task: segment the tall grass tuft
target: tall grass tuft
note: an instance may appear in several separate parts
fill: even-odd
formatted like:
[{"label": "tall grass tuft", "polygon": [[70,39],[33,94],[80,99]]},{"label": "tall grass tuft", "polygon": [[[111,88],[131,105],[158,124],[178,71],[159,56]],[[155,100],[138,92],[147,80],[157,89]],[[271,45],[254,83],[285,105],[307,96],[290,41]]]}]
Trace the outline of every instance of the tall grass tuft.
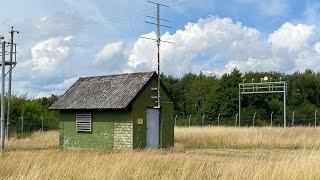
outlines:
[{"label": "tall grass tuft", "polygon": [[31,134],[31,135],[24,138],[20,138],[14,137],[12,138],[7,142],[6,143],[8,147],[7,149],[10,150],[36,150],[51,149],[55,149],[59,147],[58,134],[60,134],[56,131],[50,131],[42,132],[38,131],[40,132],[35,132]]}]

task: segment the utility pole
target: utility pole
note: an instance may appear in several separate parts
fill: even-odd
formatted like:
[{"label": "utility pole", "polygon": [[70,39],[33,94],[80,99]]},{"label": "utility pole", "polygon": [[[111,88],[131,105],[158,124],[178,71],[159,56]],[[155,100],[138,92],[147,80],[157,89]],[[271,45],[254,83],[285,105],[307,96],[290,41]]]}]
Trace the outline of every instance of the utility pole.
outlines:
[{"label": "utility pole", "polygon": [[[174,42],[162,41],[160,36],[161,32],[160,31],[160,27],[164,27],[171,28],[171,27],[165,25],[161,25],[160,21],[164,21],[169,22],[168,20],[162,19],[160,17],[160,7],[166,7],[168,8],[169,6],[155,2],[151,1],[146,1],[148,2],[156,5],[157,11],[157,16],[155,17],[147,16],[147,17],[152,19],[156,19],[156,23],[147,21],[144,22],[146,23],[156,25],[157,28],[156,37],[157,35],[156,39],[152,38],[144,37],[140,37],[142,38],[156,41],[157,45],[157,73],[158,75],[157,88],[153,88],[153,90],[157,90],[157,95],[156,97],[157,101],[157,106],[153,107],[159,109],[160,109],[161,102],[160,99],[160,88],[161,84],[160,73],[161,75],[160,68],[160,42],[163,42],[172,43]],[[153,95],[152,98],[154,97]]]},{"label": "utility pole", "polygon": [[[4,150],[5,143],[4,130],[5,130],[4,125],[5,111],[4,107],[5,107],[4,101],[5,83],[5,60],[6,52],[5,50],[6,42],[3,40],[1,44],[2,44],[2,58],[1,65],[2,72],[1,79],[2,79],[1,86],[1,135],[1,139],[0,152],[3,152]],[[0,36],[0,40],[2,39]]]},{"label": "utility pole", "polygon": [[238,108],[239,122],[239,128],[241,124],[241,122],[240,124],[241,118],[241,87],[239,83],[238,99]]},{"label": "utility pole", "polygon": [[11,37],[10,40],[10,46],[9,63],[10,61],[9,70],[8,87],[8,94],[7,99],[8,97],[7,111],[7,115],[6,130],[6,134],[5,135],[7,140],[9,137],[9,129],[10,121],[11,103],[11,92],[12,86],[11,88],[12,82],[12,71],[13,67],[12,64],[13,60],[14,46],[14,35],[15,33],[19,34],[19,31],[13,29],[15,28],[12,25],[11,29],[10,33],[9,31]]},{"label": "utility pole", "polygon": [[285,129],[287,125],[286,124],[286,90],[287,92],[286,82],[284,82],[283,98],[283,102],[284,102],[283,106],[284,110],[284,118],[283,116],[284,120],[283,118],[284,123],[284,127]]}]

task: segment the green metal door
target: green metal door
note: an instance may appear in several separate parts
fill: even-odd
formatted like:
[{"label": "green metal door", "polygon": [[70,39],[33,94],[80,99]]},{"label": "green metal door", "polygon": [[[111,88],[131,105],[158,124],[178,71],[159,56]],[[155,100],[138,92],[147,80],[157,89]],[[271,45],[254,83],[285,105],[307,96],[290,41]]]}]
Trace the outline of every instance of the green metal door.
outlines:
[{"label": "green metal door", "polygon": [[147,148],[159,148],[159,110],[157,109],[152,108],[148,108],[147,111],[147,124],[146,145]]}]

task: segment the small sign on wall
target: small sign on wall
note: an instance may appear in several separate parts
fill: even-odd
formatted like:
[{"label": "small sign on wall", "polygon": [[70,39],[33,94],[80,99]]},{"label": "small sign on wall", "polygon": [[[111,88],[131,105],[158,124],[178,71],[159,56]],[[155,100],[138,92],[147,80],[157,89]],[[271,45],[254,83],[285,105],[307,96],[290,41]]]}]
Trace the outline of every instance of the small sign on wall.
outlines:
[{"label": "small sign on wall", "polygon": [[137,124],[143,124],[143,118],[138,118],[137,120]]}]

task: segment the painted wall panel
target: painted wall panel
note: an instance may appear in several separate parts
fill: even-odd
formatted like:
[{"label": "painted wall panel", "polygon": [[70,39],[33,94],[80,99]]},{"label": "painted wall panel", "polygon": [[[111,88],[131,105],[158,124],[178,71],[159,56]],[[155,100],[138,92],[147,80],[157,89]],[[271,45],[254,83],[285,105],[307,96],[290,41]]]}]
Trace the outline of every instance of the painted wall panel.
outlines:
[{"label": "painted wall panel", "polygon": [[114,122],[126,122],[131,121],[131,111],[125,112],[116,112],[108,111],[110,112],[97,111],[93,111],[92,114],[92,132],[90,133],[80,132],[76,132],[75,123],[75,112],[61,112],[61,132],[63,140],[61,140],[63,148],[79,148],[100,149],[112,149],[114,145]]}]

